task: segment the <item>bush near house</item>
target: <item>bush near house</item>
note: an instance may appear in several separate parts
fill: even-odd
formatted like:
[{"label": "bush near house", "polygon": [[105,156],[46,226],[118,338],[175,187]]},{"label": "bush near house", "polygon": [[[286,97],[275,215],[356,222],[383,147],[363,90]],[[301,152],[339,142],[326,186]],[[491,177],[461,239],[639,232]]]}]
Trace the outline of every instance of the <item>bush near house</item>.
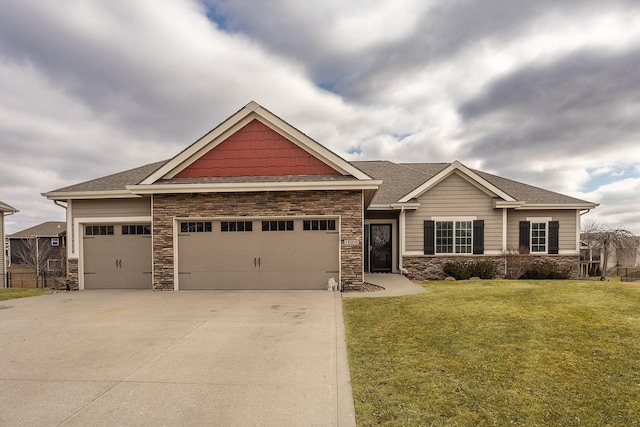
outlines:
[{"label": "bush near house", "polygon": [[495,263],[489,260],[478,260],[480,261],[464,262],[452,261],[445,263],[443,268],[446,275],[454,278],[457,280],[467,280],[473,277],[476,277],[482,279],[494,279],[497,275],[497,269]]},{"label": "bush near house", "polygon": [[555,280],[570,279],[572,275],[572,271],[570,267],[561,265],[549,259],[541,259],[533,261],[533,262],[521,278],[527,280]]}]

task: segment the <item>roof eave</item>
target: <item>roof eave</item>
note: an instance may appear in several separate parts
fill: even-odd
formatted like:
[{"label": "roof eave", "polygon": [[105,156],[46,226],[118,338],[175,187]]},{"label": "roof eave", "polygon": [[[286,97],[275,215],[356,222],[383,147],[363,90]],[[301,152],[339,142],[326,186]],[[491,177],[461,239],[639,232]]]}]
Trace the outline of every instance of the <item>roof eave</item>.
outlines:
[{"label": "roof eave", "polygon": [[158,194],[185,193],[208,193],[231,192],[276,191],[297,191],[320,190],[377,190],[382,183],[382,180],[369,180],[367,181],[330,181],[294,182],[234,183],[215,183],[193,184],[154,184],[150,185],[144,184],[131,185],[127,186],[128,190],[137,195]]},{"label": "roof eave", "polygon": [[580,210],[587,209],[592,209],[596,208],[600,204],[588,202],[580,203],[541,203],[537,204],[533,203],[530,204],[525,202],[521,207],[514,208],[517,210],[539,210],[562,209]]},{"label": "roof eave", "polygon": [[127,190],[108,190],[104,191],[89,191],[67,192],[56,192],[42,193],[40,194],[50,200],[57,200],[90,199],[99,199],[122,198],[138,198],[140,196]]}]

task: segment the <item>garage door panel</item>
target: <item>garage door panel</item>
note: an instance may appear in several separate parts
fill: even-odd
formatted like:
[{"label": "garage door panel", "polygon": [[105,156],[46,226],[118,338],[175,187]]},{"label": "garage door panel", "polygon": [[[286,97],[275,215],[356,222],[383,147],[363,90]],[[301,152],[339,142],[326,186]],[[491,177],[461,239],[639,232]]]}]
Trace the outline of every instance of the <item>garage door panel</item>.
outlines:
[{"label": "garage door panel", "polygon": [[179,289],[325,289],[328,280],[332,277],[338,280],[339,262],[339,234],[335,231],[303,231],[302,219],[295,219],[294,230],[262,231],[262,221],[254,220],[251,232],[221,232],[220,222],[212,220],[211,232],[180,234],[178,242]]},{"label": "garage door panel", "polygon": [[83,244],[84,289],[152,289],[152,256],[151,239],[149,235],[122,235],[120,227],[113,226],[114,235],[84,236]]}]

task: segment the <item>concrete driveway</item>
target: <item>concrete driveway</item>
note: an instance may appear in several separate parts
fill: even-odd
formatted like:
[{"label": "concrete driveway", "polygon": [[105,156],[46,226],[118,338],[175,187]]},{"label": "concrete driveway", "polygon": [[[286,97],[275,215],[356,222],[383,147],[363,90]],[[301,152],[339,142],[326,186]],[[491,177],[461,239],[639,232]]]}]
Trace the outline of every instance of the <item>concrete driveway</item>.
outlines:
[{"label": "concrete driveway", "polygon": [[4,301],[0,301],[0,425],[112,426],[116,425],[313,426],[355,426],[344,339],[340,294],[323,291],[233,291],[189,292],[117,291],[83,291]]}]

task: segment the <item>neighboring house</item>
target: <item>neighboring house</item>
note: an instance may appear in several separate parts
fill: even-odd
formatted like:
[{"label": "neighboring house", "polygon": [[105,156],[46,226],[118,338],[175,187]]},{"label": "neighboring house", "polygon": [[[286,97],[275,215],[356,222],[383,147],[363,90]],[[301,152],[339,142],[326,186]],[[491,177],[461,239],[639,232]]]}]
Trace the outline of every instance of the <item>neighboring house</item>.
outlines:
[{"label": "neighboring house", "polygon": [[604,256],[602,247],[596,243],[586,235],[582,233],[581,238],[581,259],[583,267],[581,273],[584,275],[588,274],[589,269],[593,266],[608,271],[613,271],[616,267],[621,268],[632,268],[640,266],[640,236],[637,236],[632,240],[636,243],[634,247],[625,249],[615,248],[608,257],[606,269],[603,265]]},{"label": "neighboring house", "polygon": [[3,288],[7,286],[6,279],[7,279],[6,270],[7,265],[8,261],[7,256],[7,249],[5,245],[5,228],[4,219],[5,215],[10,215],[14,213],[19,212],[16,209],[0,201],[0,236],[2,237],[3,247],[0,256],[0,271],[1,277],[0,284]]},{"label": "neighboring house", "polygon": [[69,237],[68,252],[69,280],[80,289],[121,287],[181,290],[186,289],[324,289],[331,278],[335,278],[344,290],[362,285],[365,272],[405,272],[410,278],[443,278],[442,265],[449,260],[491,259],[504,269],[503,252],[514,247],[569,264],[578,275],[580,250],[580,213],[598,205],[472,169],[458,162],[401,164],[386,161],[348,162],[253,101],[171,159],[45,193],[46,198],[66,204]]},{"label": "neighboring house", "polygon": [[65,271],[66,239],[66,222],[60,222],[50,221],[31,227],[8,236],[9,246],[9,258],[11,266],[17,266],[34,268],[37,274],[46,271],[50,273],[60,273]]}]

